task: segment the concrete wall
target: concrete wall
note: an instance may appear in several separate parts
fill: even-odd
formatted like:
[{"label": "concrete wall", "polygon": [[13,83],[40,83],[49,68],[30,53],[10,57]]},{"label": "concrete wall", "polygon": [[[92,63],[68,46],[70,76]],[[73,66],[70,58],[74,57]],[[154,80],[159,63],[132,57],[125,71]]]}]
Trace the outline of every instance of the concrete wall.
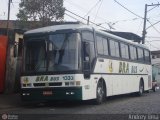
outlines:
[{"label": "concrete wall", "polygon": [[17,34],[16,32],[15,37],[16,44],[17,43],[19,44],[16,45],[17,49],[17,56],[15,57],[16,67],[15,80],[15,84],[14,88],[15,92],[19,92],[20,90],[20,79],[22,64],[22,56],[18,54],[19,45],[21,45],[19,43],[22,39],[23,41],[23,35],[21,34]]}]

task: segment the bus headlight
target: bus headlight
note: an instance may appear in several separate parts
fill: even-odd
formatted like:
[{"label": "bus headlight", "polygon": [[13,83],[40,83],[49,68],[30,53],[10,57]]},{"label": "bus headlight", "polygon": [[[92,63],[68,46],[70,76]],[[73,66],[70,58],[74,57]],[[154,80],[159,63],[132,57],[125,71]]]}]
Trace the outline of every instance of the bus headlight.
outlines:
[{"label": "bus headlight", "polygon": [[73,82],[69,82],[69,84],[70,86],[74,86],[75,85],[75,81],[71,81]]},{"label": "bus headlight", "polygon": [[22,84],[23,87],[31,87],[33,85],[30,83],[26,84]]},{"label": "bus headlight", "polygon": [[80,86],[80,81],[76,81],[76,86]]},{"label": "bus headlight", "polygon": [[79,81],[71,81],[69,82],[65,82],[65,86],[80,86],[81,84],[81,82]]},{"label": "bus headlight", "polygon": [[65,82],[65,86],[69,86],[69,82]]}]

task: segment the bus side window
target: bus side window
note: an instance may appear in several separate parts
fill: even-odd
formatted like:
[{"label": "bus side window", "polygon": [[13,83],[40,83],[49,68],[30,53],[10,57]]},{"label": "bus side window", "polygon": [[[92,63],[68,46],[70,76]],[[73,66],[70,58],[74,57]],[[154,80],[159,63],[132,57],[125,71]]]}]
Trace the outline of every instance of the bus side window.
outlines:
[{"label": "bus side window", "polygon": [[104,45],[103,49],[104,55],[108,55],[109,54],[108,49],[108,39],[104,38],[103,39],[103,47]]},{"label": "bus side window", "polygon": [[150,63],[150,54],[148,50],[144,50],[145,60],[145,62]]},{"label": "bus side window", "polygon": [[119,47],[119,43],[113,40],[109,40],[110,51],[110,55],[113,57],[120,57]]},{"label": "bus side window", "polygon": [[97,37],[96,35],[97,43],[97,48],[98,54],[103,55],[108,55],[108,39],[105,38],[98,35]]},{"label": "bus side window", "polygon": [[121,57],[125,59],[129,59],[129,58],[128,45],[123,43],[120,43],[121,53]]},{"label": "bus side window", "polygon": [[97,50],[98,54],[104,55],[103,54],[103,44],[102,37],[98,36],[96,36],[97,42]]},{"label": "bus side window", "polygon": [[137,60],[137,56],[136,47],[135,47],[131,45],[130,46],[130,59],[133,60]]},{"label": "bus side window", "polygon": [[143,49],[139,48],[137,48],[138,56],[138,60],[140,61],[144,61],[144,56]]}]

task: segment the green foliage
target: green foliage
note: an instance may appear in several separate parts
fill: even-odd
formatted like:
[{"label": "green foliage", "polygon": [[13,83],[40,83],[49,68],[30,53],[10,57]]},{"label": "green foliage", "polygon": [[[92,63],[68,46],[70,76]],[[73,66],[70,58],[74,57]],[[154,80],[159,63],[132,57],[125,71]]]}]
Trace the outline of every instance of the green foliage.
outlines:
[{"label": "green foliage", "polygon": [[48,25],[51,21],[62,21],[64,17],[62,16],[64,16],[65,8],[63,6],[63,0],[21,0],[21,3],[19,5],[19,13],[17,15],[18,20],[23,21],[41,21],[43,25],[44,27],[44,25]]}]

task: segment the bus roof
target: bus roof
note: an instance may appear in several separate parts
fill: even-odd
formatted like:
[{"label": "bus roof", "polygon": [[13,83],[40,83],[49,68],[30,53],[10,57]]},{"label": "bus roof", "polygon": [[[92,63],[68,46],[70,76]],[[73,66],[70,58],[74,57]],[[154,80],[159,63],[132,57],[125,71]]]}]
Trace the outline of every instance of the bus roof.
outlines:
[{"label": "bus roof", "polygon": [[62,25],[56,25],[44,27],[36,29],[35,29],[25,32],[25,34],[41,33],[52,32],[54,32],[58,30],[63,30],[70,29],[75,30],[82,29],[85,28],[83,29],[87,28],[90,29],[94,28],[88,25],[80,24],[64,24]]},{"label": "bus roof", "polygon": [[112,34],[98,29],[89,25],[79,24],[64,24],[62,25],[56,25],[44,27],[36,29],[30,30],[26,32],[25,31],[25,35],[29,34],[40,33],[45,33],[54,32],[58,30],[65,30],[70,29],[75,30],[88,29],[93,30],[93,29],[97,32],[105,36],[107,36],[114,39],[118,39],[119,41],[123,41],[123,42],[131,44],[147,49],[150,49],[145,45],[139,44],[126,39]]}]

